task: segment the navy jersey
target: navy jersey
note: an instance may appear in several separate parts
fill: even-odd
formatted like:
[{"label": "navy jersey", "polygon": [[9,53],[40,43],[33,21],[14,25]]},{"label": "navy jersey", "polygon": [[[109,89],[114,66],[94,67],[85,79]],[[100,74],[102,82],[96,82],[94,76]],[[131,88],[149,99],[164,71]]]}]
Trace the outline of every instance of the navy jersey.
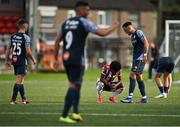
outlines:
[{"label": "navy jersey", "polygon": [[85,64],[84,51],[85,43],[87,36],[89,32],[96,32],[97,28],[93,23],[86,19],[82,17],[74,17],[65,21],[62,25],[60,32],[62,34],[63,38],[63,58],[64,64],[79,64],[83,65]]},{"label": "navy jersey", "polygon": [[131,39],[133,47],[133,60],[143,60],[144,49],[144,45],[143,40],[144,42],[145,37],[142,31],[140,30],[136,30],[135,33],[132,34]]},{"label": "navy jersey", "polygon": [[18,32],[11,36],[10,44],[10,48],[12,48],[12,64],[15,65],[25,65],[27,64],[26,55],[26,47],[30,47],[30,40],[29,36],[24,33]]}]

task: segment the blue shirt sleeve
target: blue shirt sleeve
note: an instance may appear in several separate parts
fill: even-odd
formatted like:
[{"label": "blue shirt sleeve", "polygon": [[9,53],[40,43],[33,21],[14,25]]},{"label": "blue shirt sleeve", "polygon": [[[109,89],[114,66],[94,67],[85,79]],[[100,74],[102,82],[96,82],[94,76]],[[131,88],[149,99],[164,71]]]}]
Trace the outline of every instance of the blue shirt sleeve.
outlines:
[{"label": "blue shirt sleeve", "polygon": [[141,39],[139,40],[144,41],[145,37],[144,33],[140,30],[137,30],[137,36]]},{"label": "blue shirt sleeve", "polygon": [[30,47],[30,37],[28,35],[24,34],[25,42],[25,47],[28,48]]},{"label": "blue shirt sleeve", "polygon": [[87,32],[90,32],[94,33],[98,30],[97,29],[96,25],[95,25],[90,21],[82,17],[81,16],[80,20],[83,24]]}]

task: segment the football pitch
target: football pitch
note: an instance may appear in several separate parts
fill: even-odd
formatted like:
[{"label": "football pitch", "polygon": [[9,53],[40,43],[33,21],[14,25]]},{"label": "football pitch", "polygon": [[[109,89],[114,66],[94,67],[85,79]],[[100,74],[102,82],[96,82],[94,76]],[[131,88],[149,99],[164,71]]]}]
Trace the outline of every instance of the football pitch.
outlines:
[{"label": "football pitch", "polygon": [[[150,103],[144,104],[133,103],[131,104],[124,104],[119,101],[126,97],[128,93],[129,79],[128,80],[129,70],[125,69],[123,71],[123,78],[122,80],[125,85],[126,89],[117,97],[118,103],[114,104],[110,103],[108,99],[111,93],[103,92],[103,104],[96,104],[96,86],[95,88],[96,78],[100,75],[100,70],[89,70],[85,72],[84,80],[81,92],[80,111],[84,121],[73,125],[74,126],[134,126],[132,125],[141,126],[180,126],[180,83],[173,84],[171,89],[170,94],[167,99],[154,99],[154,96],[158,95],[159,93],[158,89],[154,81],[147,81],[147,72],[144,73],[144,77],[148,99]],[[10,105],[9,102],[12,93],[12,89],[14,82],[15,77],[11,74],[0,74],[0,126],[62,126],[71,125],[73,124],[68,124],[62,123],[58,121],[60,115],[63,107],[64,98],[67,88],[67,84],[68,84],[65,73],[35,73],[26,75],[25,82],[26,96],[30,102],[27,106],[20,103],[20,97],[18,96],[17,102],[19,102],[17,105]],[[138,85],[136,83],[136,87],[134,99],[135,102],[140,100],[140,94],[138,89]],[[180,73],[175,73],[175,80],[180,79]]]}]

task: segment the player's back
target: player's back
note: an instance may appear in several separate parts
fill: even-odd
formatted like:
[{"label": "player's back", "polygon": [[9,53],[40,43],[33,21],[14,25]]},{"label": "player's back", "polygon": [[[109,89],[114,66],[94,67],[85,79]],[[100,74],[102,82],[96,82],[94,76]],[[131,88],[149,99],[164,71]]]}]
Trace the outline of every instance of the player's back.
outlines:
[{"label": "player's back", "polygon": [[115,73],[112,73],[110,69],[110,65],[108,64],[104,65],[104,66],[102,70],[102,72],[101,76],[102,74],[101,78],[103,78],[110,82],[114,80],[115,76]]},{"label": "player's back", "polygon": [[16,32],[18,33],[13,34],[11,37],[11,42],[10,42],[12,50],[12,64],[15,65],[23,65],[27,64],[26,59],[26,55],[25,40],[25,36],[28,36],[24,34],[26,33]]},{"label": "player's back", "polygon": [[84,64],[84,50],[86,38],[88,34],[88,33],[85,29],[83,24],[81,20],[82,17],[74,17],[65,21],[62,26],[61,31],[62,29],[63,41],[63,59],[65,64]]}]

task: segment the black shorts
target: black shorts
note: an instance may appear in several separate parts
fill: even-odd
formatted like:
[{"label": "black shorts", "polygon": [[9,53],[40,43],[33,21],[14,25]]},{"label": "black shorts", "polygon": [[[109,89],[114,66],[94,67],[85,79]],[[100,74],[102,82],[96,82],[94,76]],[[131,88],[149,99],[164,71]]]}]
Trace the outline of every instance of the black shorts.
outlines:
[{"label": "black shorts", "polygon": [[133,60],[132,69],[131,67],[131,72],[138,74],[142,74],[144,69],[144,65],[145,65],[142,60]]},{"label": "black shorts", "polygon": [[25,65],[14,65],[14,74],[17,75],[25,75],[27,72],[27,66]]},{"label": "black shorts", "polygon": [[175,64],[173,58],[169,57],[161,57],[158,62],[157,71],[159,73],[163,73],[167,72],[170,73],[173,71]]},{"label": "black shorts", "polygon": [[66,72],[69,82],[74,83],[80,85],[82,83],[83,79],[84,71],[85,67],[83,65],[77,64],[65,64],[64,67],[65,65]]}]

